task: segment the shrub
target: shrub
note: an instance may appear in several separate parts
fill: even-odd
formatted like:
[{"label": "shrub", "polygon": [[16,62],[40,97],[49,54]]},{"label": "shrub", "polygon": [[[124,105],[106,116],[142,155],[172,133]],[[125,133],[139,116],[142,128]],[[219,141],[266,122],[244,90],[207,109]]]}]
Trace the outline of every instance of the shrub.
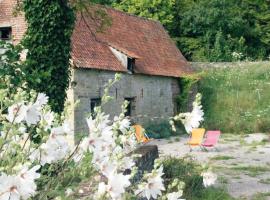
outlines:
[{"label": "shrub", "polygon": [[224,189],[212,187],[205,188],[203,185],[203,178],[200,176],[203,170],[201,166],[194,162],[190,157],[182,158],[176,158],[170,157],[166,158],[162,161],[164,168],[165,175],[164,173],[165,186],[169,185],[175,179],[179,179],[184,182],[185,182],[185,186],[183,192],[183,197],[187,200],[202,200],[200,199],[207,200],[234,200]]},{"label": "shrub", "polygon": [[157,123],[155,122],[149,123],[149,124],[145,126],[145,128],[147,135],[151,138],[159,139],[164,138],[169,138],[169,137],[178,135],[182,133],[184,133],[184,129],[182,125],[180,124],[177,125],[177,130],[176,132],[172,131],[171,125],[170,125],[168,121],[165,121]]}]

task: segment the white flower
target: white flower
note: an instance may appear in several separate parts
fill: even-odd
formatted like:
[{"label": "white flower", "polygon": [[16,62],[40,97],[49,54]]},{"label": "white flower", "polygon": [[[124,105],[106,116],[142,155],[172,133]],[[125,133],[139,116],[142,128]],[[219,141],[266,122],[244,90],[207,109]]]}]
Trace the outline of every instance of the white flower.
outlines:
[{"label": "white flower", "polygon": [[12,105],[8,109],[8,115],[6,117],[9,122],[19,123],[23,121],[26,115],[27,108],[28,107],[21,103],[20,103]]},{"label": "white flower", "polygon": [[25,120],[28,126],[29,125],[33,125],[37,124],[40,120],[40,111],[38,106],[34,104],[32,105],[27,106],[26,114],[25,116]]},{"label": "white flower", "polygon": [[18,181],[17,177],[13,176],[5,175],[7,174],[2,174],[0,177],[0,200],[20,200],[20,195],[18,189]]},{"label": "white flower", "polygon": [[[200,103],[201,101],[201,95],[202,94],[198,93],[194,102],[193,103],[193,108],[192,112],[185,113],[181,113],[177,115],[173,118],[176,121],[181,121],[183,124],[188,134],[189,133],[193,130],[191,129],[197,128],[201,125],[200,124],[204,119],[203,117],[204,113],[202,109],[202,107]],[[172,128],[175,129],[174,124],[175,123],[171,123]]]},{"label": "white flower", "polygon": [[48,101],[48,96],[47,98],[46,94],[42,93],[39,93],[36,100],[35,104],[40,110],[42,106],[46,105]]},{"label": "white flower", "polygon": [[119,125],[118,129],[123,133],[125,133],[130,127],[130,120],[126,118],[125,118],[121,120],[120,121],[119,117],[115,117],[114,120],[116,122],[117,122],[118,127]]},{"label": "white flower", "polygon": [[19,55],[20,55],[20,59],[21,61],[25,61],[27,56],[28,51],[29,50],[25,49],[21,51]]},{"label": "white flower", "polygon": [[105,183],[104,182],[100,182],[102,183],[99,183],[98,188],[98,196],[101,196],[105,194],[107,189],[107,187]]},{"label": "white flower", "polygon": [[26,200],[35,194],[36,192],[37,187],[34,181],[40,177],[40,174],[36,172],[41,167],[38,165],[36,166],[35,166],[29,170],[28,171],[28,167],[24,166],[23,167],[19,173],[17,177],[18,182],[17,183],[17,188],[22,198],[22,199]]},{"label": "white flower", "polygon": [[42,144],[39,149],[37,149],[33,150],[29,157],[31,161],[36,160],[40,160],[40,163],[42,166],[46,164],[46,163],[50,164],[63,159],[69,154],[71,149],[67,141],[63,138],[54,137],[50,137],[47,141],[47,142]]},{"label": "white flower", "polygon": [[163,183],[162,174],[163,176],[163,169],[162,165],[159,169],[151,171],[153,172],[146,175],[147,179],[147,182],[145,183],[140,184],[138,190],[135,191],[135,194],[139,194],[144,197],[145,197],[149,200],[151,197],[155,199],[162,194],[161,191],[165,190]]},{"label": "white flower", "polygon": [[177,191],[179,192],[175,192],[169,193],[167,195],[167,199],[170,200],[185,200],[180,198],[182,196],[183,192],[184,191]]},{"label": "white flower", "polygon": [[207,172],[205,172],[201,174],[203,178],[203,183],[205,187],[210,187],[208,186],[214,185],[217,179],[217,175],[209,171]]},{"label": "white flower", "polygon": [[130,184],[130,180],[129,182],[130,175],[126,175],[114,173],[112,174],[110,174],[108,178],[108,189],[107,187],[108,192],[112,198],[113,199],[120,199],[122,194],[125,193],[125,188],[129,186]]},{"label": "white flower", "polygon": [[47,126],[46,125],[46,129],[49,129],[52,125],[54,118],[53,112],[49,111],[50,112],[46,112],[42,117],[44,121],[45,121]]},{"label": "white flower", "polygon": [[18,129],[21,133],[26,133],[26,127],[22,126]]},{"label": "white flower", "polygon": [[121,166],[123,170],[130,169],[135,165],[135,164],[134,160],[130,157],[127,157],[127,156],[123,158],[121,162],[122,166]]}]

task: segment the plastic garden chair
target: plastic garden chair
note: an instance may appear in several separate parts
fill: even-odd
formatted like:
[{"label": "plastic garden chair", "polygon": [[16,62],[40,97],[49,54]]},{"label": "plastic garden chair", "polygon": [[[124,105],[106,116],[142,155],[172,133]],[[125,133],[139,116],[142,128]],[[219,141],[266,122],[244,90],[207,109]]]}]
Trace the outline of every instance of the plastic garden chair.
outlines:
[{"label": "plastic garden chair", "polygon": [[221,132],[222,131],[216,130],[215,131],[213,130],[209,131],[207,131],[205,140],[202,145],[205,148],[214,147],[215,149],[218,142]]},{"label": "plastic garden chair", "polygon": [[135,135],[138,142],[146,143],[150,141],[151,140],[147,135],[145,132],[144,128],[140,125],[136,124],[138,125],[133,125],[133,127],[135,130]]},{"label": "plastic garden chair", "polygon": [[188,143],[189,147],[190,145],[190,152],[192,149],[191,147],[193,147],[197,146],[201,147],[201,143],[202,144],[205,131],[205,129],[203,128],[195,128],[197,129],[193,129],[191,135],[191,137]]}]

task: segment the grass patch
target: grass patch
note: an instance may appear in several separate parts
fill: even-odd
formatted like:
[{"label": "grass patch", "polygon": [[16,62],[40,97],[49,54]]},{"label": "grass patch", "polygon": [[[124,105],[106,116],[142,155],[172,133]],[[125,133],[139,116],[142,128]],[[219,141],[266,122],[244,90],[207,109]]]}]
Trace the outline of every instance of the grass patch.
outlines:
[{"label": "grass patch", "polygon": [[254,64],[247,66],[237,66],[229,68],[224,68],[206,69],[205,74],[202,79],[199,86],[199,90],[203,95],[202,103],[205,111],[205,122],[204,126],[208,129],[220,129],[224,132],[236,133],[269,132],[270,128],[270,107],[269,103],[270,95],[269,91],[270,83],[270,69],[268,64]]},{"label": "grass patch", "polygon": [[265,172],[266,172],[270,171],[270,168],[266,166],[234,166],[236,167],[232,167],[229,169],[237,171],[241,171],[245,172],[246,175],[253,177],[255,177]]},{"label": "grass patch", "polygon": [[268,179],[262,179],[258,182],[265,184],[270,184],[270,178],[266,178]]},{"label": "grass patch", "polygon": [[267,200],[270,195],[270,192],[266,193],[258,193],[252,197],[252,200]]},{"label": "grass patch", "polygon": [[237,200],[235,199],[229,195],[227,191],[223,189],[221,189],[210,187],[212,188],[208,188],[203,191],[200,196],[197,196],[192,199],[193,200]]},{"label": "grass patch", "polygon": [[231,156],[222,155],[220,156],[216,156],[211,158],[211,160],[228,160],[235,159],[235,158]]}]

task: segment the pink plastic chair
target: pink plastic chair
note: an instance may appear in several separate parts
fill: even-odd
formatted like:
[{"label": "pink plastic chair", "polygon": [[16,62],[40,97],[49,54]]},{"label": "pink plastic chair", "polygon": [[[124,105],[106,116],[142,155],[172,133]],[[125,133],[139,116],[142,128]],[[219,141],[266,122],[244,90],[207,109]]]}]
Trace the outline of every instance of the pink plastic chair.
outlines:
[{"label": "pink plastic chair", "polygon": [[221,132],[222,131],[216,130],[214,131],[207,131],[205,140],[202,145],[204,147],[208,147],[206,148],[212,147],[216,148],[215,146],[217,145]]}]

